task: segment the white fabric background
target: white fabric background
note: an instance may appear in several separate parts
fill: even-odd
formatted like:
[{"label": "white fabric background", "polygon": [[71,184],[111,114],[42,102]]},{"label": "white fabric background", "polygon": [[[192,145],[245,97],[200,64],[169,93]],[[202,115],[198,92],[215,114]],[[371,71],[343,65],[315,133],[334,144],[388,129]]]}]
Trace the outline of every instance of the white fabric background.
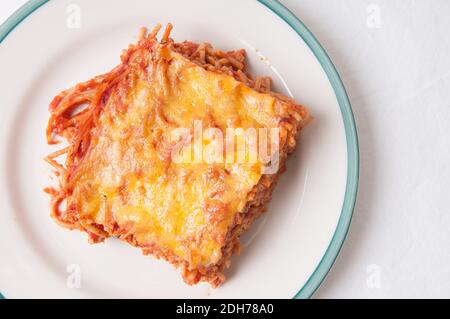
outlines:
[{"label": "white fabric background", "polygon": [[[351,100],[357,123],[361,150],[361,171],[358,201],[350,231],[342,251],[330,273],[314,296],[318,298],[368,298],[425,297],[450,298],[450,19],[450,0],[426,0],[282,0],[313,32],[328,52],[341,75]],[[0,5],[0,23],[22,4],[26,0],[1,0]],[[373,14],[379,10],[380,28],[374,28]]]}]

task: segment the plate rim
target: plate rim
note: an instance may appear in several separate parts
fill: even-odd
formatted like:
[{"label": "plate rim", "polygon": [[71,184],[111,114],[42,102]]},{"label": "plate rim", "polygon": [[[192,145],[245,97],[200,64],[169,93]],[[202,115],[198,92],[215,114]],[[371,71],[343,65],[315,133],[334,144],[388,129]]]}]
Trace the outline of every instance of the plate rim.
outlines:
[{"label": "plate rim", "polygon": [[[339,105],[344,126],[347,149],[347,174],[345,194],[340,216],[332,238],[320,261],[306,282],[293,297],[304,299],[311,297],[321,284],[329,272],[339,254],[349,230],[355,206],[359,182],[359,146],[356,126],[354,117],[350,102],[345,88],[336,68],[325,50],[310,30],[306,27],[304,23],[282,4],[276,0],[256,0],[270,10],[292,28],[304,41],[316,57],[325,73],[332,86]],[[0,25],[0,45],[14,28],[35,11],[50,0],[29,0],[11,15],[4,23]],[[0,293],[0,299],[6,297]]]}]

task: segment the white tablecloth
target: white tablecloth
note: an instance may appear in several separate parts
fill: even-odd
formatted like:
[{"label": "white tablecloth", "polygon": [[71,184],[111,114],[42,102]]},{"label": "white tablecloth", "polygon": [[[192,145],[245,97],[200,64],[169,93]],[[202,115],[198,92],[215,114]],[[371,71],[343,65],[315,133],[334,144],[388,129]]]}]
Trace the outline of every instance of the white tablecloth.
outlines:
[{"label": "white tablecloth", "polygon": [[[330,273],[315,295],[316,298],[339,298],[450,297],[450,18],[450,1],[444,0],[425,1],[401,0],[282,0],[284,4],[294,12],[314,33],[330,55],[342,77],[352,103],[357,122],[361,153],[361,171],[358,201],[350,231],[343,249]],[[0,5],[0,23],[4,20],[26,0],[1,0]]]}]

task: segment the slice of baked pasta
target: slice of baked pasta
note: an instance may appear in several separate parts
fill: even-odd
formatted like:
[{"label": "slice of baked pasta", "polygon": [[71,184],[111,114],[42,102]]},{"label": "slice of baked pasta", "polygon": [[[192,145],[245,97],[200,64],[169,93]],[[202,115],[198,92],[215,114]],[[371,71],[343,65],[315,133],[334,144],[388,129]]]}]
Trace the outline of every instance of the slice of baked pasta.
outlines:
[{"label": "slice of baked pasta", "polygon": [[[46,189],[52,196],[52,216],[63,226],[84,231],[88,234],[90,242],[97,243],[113,235],[141,249],[146,253],[164,259],[181,268],[184,280],[190,285],[205,280],[215,287],[224,281],[224,269],[229,265],[231,256],[239,247],[239,237],[265,209],[289,153],[294,150],[298,133],[308,120],[308,110],[286,97],[271,91],[269,78],[252,78],[245,70],[245,52],[241,50],[224,52],[206,44],[199,45],[191,42],[175,43],[169,36],[170,24],[159,42],[156,37],[159,26],[149,33],[143,30],[137,43],[125,50],[121,57],[122,63],[110,72],[79,84],[55,97],[50,106],[50,116],[47,133],[48,144],[56,143],[57,136],[65,137],[69,146],[46,157],[53,166],[59,178],[59,187]],[[65,165],[59,164],[55,158],[66,153]]]}]

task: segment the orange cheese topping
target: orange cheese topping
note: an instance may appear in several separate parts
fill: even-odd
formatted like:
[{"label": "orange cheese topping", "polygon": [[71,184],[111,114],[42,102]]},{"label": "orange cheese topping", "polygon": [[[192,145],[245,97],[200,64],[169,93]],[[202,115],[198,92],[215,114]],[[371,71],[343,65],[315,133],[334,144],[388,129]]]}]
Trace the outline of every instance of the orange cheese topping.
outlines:
[{"label": "orange cheese topping", "polygon": [[[225,135],[226,128],[270,128],[279,126],[280,103],[270,95],[256,92],[229,76],[207,71],[164,46],[157,45],[146,68],[135,67],[110,95],[97,124],[93,129],[89,150],[73,173],[74,189],[71,204],[76,206],[80,220],[101,225],[108,234],[118,226],[134,237],[139,246],[156,245],[164,250],[168,250],[190,263],[192,267],[212,265],[220,260],[226,236],[236,217],[245,207],[249,193],[261,178],[263,163],[259,160],[249,163],[224,162],[207,164],[204,160],[194,163],[181,163],[173,161],[172,152],[179,141],[173,139],[172,132],[181,126],[192,132],[195,121],[201,121],[203,130],[214,128],[221,130]],[[218,142],[213,139],[200,139],[203,146]],[[190,151],[184,154],[192,155]]]}]

